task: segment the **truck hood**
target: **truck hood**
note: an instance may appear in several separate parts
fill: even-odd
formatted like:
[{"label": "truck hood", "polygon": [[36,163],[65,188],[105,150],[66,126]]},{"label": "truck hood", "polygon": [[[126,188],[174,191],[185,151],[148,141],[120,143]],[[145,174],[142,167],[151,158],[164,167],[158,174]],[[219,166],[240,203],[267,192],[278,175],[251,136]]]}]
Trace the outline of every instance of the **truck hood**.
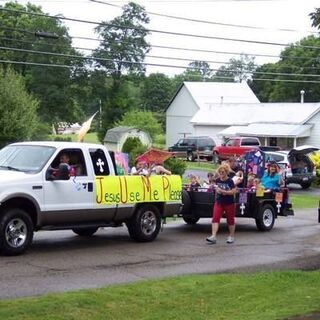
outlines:
[{"label": "truck hood", "polygon": [[303,145],[298,147],[297,147],[289,151],[288,156],[291,156],[301,154],[306,155],[312,152],[317,151],[320,149],[314,146],[308,145]]},{"label": "truck hood", "polygon": [[24,172],[21,172],[9,170],[0,170],[0,181],[1,183],[5,183],[13,181],[21,181],[27,179],[32,176],[33,176],[32,174],[28,174]]}]

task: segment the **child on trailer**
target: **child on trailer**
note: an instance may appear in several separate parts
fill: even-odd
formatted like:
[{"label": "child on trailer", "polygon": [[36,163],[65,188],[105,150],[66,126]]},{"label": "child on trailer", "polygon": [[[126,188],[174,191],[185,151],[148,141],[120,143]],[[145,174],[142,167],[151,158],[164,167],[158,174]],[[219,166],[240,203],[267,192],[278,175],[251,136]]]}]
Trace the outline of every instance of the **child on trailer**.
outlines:
[{"label": "child on trailer", "polygon": [[189,177],[189,182],[190,180],[188,187],[189,190],[193,190],[196,191],[199,189],[197,188],[201,186],[201,185],[199,181],[198,177],[193,174],[190,174]]}]

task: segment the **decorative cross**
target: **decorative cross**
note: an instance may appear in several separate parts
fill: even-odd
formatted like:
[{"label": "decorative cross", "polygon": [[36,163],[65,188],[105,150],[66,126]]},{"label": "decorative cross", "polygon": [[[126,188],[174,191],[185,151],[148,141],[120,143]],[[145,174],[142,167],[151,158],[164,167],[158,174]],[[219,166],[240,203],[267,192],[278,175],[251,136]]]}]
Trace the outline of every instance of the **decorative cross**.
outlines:
[{"label": "decorative cross", "polygon": [[101,173],[104,172],[104,167],[103,169],[104,163],[100,158],[99,158],[97,162],[96,163],[97,167],[98,165]]},{"label": "decorative cross", "polygon": [[244,203],[241,203],[240,207],[241,211],[241,215],[244,215],[244,211],[245,207]]},{"label": "decorative cross", "polygon": [[280,212],[281,204],[279,201],[276,206],[278,210],[277,211],[279,214]]}]

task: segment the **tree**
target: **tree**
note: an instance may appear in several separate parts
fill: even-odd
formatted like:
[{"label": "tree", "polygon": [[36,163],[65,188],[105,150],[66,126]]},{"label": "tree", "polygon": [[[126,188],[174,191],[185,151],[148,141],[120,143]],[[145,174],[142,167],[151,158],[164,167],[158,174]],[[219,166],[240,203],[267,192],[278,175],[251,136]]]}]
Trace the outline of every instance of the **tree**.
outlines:
[{"label": "tree", "polygon": [[[76,77],[78,69],[83,67],[83,61],[60,55],[62,54],[79,54],[72,47],[71,39],[68,34],[67,29],[59,19],[50,18],[44,15],[40,7],[30,4],[24,6],[14,2],[9,2],[4,5],[5,9],[17,11],[16,12],[6,11],[0,11],[1,28],[0,31],[0,45],[9,49],[0,51],[0,59],[9,60],[26,63],[27,64],[12,64],[12,68],[24,76],[27,89],[39,100],[39,106],[38,113],[41,120],[50,123],[62,121],[72,122],[79,121],[79,117],[83,116],[79,103],[75,99],[72,95],[72,80]],[[58,39],[51,39],[35,36],[35,31],[45,31],[58,36]],[[71,67],[48,67],[37,65],[29,65],[27,63],[57,65],[65,65]],[[19,49],[25,51],[17,51],[13,48]],[[42,52],[49,52],[53,54],[45,54]]]},{"label": "tree", "polygon": [[154,73],[146,77],[143,82],[142,95],[143,104],[145,109],[155,112],[164,112],[169,102],[172,97],[173,92],[171,79],[162,73]]},{"label": "tree", "polygon": [[145,38],[149,32],[143,25],[149,23],[149,19],[143,7],[130,1],[128,4],[123,6],[123,12],[121,16],[117,17],[110,21],[103,22],[95,29],[102,41],[101,41],[97,50],[95,50],[94,56],[98,58],[96,62],[98,66],[102,67],[116,79],[119,79],[124,72],[128,71],[132,73],[136,72],[140,73],[140,72],[144,73],[145,69],[144,65],[141,63],[144,61],[145,55],[150,49],[150,45],[146,42]]},{"label": "tree", "polygon": [[312,27],[317,27],[319,30],[320,26],[320,8],[315,9],[315,12],[311,13],[310,12],[310,16],[312,21]]},{"label": "tree", "polygon": [[199,75],[203,82],[204,81],[212,77],[212,71],[208,62],[204,61],[197,61],[197,60],[190,63],[189,64],[186,72],[188,73],[188,72]]},{"label": "tree", "polygon": [[9,142],[28,140],[32,138],[37,129],[37,113],[38,101],[26,92],[24,81],[22,76],[9,69],[4,70],[0,67],[0,111],[1,115],[0,120],[0,144],[3,145]]},{"label": "tree", "polygon": [[[320,63],[318,55],[318,50],[314,47],[320,47],[320,38],[314,36],[310,36],[303,39],[297,43],[286,48],[281,52],[280,61],[274,64],[270,64],[258,70],[267,73],[263,74],[255,74],[252,83],[252,88],[259,97],[262,96],[264,101],[300,102],[300,91],[305,90],[305,96],[304,100],[307,102],[318,101],[320,100],[320,89],[318,81],[320,77],[319,73],[320,67]],[[259,84],[261,79],[270,79],[275,81],[267,81],[267,90],[264,84]],[[283,75],[275,74],[277,73],[282,73]]]},{"label": "tree", "polygon": [[148,111],[134,110],[132,110],[125,113],[122,118],[117,124],[119,126],[130,126],[138,128],[145,131],[149,133],[152,139],[154,139],[156,135],[160,134],[161,132],[161,126],[153,115],[152,112]]},{"label": "tree", "polygon": [[256,66],[254,62],[255,58],[250,56],[246,54],[241,54],[239,59],[231,58],[227,66],[221,66],[215,74],[214,77],[214,81],[229,82],[238,82],[247,81],[251,78]]},{"label": "tree", "polygon": [[150,46],[145,39],[149,32],[144,26],[149,20],[144,8],[137,4],[131,2],[123,7],[123,12],[121,16],[117,17],[110,21],[106,21],[102,23],[95,29],[101,39],[98,49],[94,51],[94,56],[97,58],[96,63],[98,67],[102,68],[107,74],[111,75],[111,85],[108,90],[108,100],[103,104],[102,129],[99,133],[100,138],[104,135],[106,129],[110,128],[131,106],[125,97],[127,94],[119,96],[119,91],[123,92],[125,88],[122,84],[123,75],[129,72],[131,74],[142,74],[146,71],[143,63],[146,53],[150,50]]}]

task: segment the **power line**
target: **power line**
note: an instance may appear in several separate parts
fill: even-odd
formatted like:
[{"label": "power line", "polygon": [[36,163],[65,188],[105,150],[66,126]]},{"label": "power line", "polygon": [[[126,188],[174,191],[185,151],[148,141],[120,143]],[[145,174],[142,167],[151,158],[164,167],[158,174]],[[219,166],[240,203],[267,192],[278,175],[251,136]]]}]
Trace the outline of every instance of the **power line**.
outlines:
[{"label": "power line", "polygon": [[[218,51],[205,49],[191,48],[186,48],[171,46],[152,45],[151,43],[151,47],[158,48],[174,50],[187,51],[199,52],[208,53],[213,53],[233,55],[241,55],[245,54],[251,56],[263,57],[278,58],[286,59],[301,60],[307,59],[310,60],[319,60],[318,58],[308,57],[285,56],[265,54],[253,53],[240,52],[222,51]],[[70,35],[70,38],[75,39],[94,41],[99,42],[103,42],[103,40],[96,38],[87,37],[75,36]],[[34,32],[27,30],[22,29],[8,28],[0,26],[0,29],[8,29],[14,31],[19,31],[29,33],[34,35]],[[26,43],[34,44],[34,42],[19,40],[21,39],[13,39],[5,37],[0,37],[0,38],[11,41],[16,41]],[[96,49],[90,48],[74,47],[75,49],[92,51]],[[53,44],[45,43],[49,46],[53,46]],[[126,42],[121,42],[124,43]]]},{"label": "power line", "polygon": [[[72,69],[76,67],[68,65],[53,64],[35,63],[22,61],[6,60],[0,60],[0,63],[13,64],[18,64],[34,66],[52,67],[56,67],[67,68]],[[262,81],[281,82],[302,83],[313,83],[320,84],[320,81],[312,80],[304,80],[284,79],[271,79],[261,78],[257,78],[253,80],[256,81]],[[232,77],[221,76],[217,76],[217,79],[227,79],[234,80],[234,78]],[[116,71],[118,70],[112,69],[108,69],[108,71]],[[83,67],[79,67],[77,66],[78,69],[86,69]]]},{"label": "power line", "polygon": [[[55,53],[43,51],[40,51],[24,49],[8,47],[4,47],[0,46],[0,50],[8,50],[12,51],[30,53],[34,54],[54,56],[79,59],[85,60],[102,61],[118,63],[124,63],[134,65],[145,65],[163,67],[190,69],[203,70],[203,69],[213,71],[219,71],[219,69],[209,68],[210,69],[204,68],[193,67],[187,66],[188,67],[182,66],[172,65],[160,64],[141,62],[136,62],[120,60],[107,58],[102,58],[94,57],[90,56],[86,57],[70,54]],[[245,73],[266,75],[283,76],[307,77],[311,78],[316,77],[320,77],[320,75],[316,74],[307,74],[291,73],[269,72],[265,72],[253,71],[243,70]],[[227,70],[227,72],[237,72],[237,70]]]},{"label": "power line", "polygon": [[[152,15],[179,20],[194,22],[207,24],[224,26],[231,27],[240,28],[244,28],[258,30],[270,30],[274,31],[295,32],[300,32],[299,30],[283,28],[270,28],[260,27],[247,25],[231,24],[212,21],[195,19],[178,16],[176,16],[165,14],[158,13],[147,11],[145,11],[147,14]],[[119,8],[122,8],[122,6],[99,0],[89,0],[89,1],[106,5]],[[318,32],[314,31],[306,31],[309,33],[314,34],[318,34]]]},{"label": "power line", "polygon": [[[290,44],[279,43],[275,42],[260,41],[254,40],[248,40],[235,38],[231,38],[212,36],[201,35],[186,33],[168,31],[135,27],[131,26],[122,26],[114,24],[106,23],[103,22],[101,23],[93,21],[62,17],[60,16],[55,16],[43,14],[10,9],[4,8],[0,8],[0,10],[8,12],[38,16],[47,17],[49,18],[65,20],[77,22],[98,25],[102,26],[113,27],[123,29],[129,29],[138,31],[142,31],[158,33],[169,35],[188,37],[200,38],[207,39],[229,41],[240,42],[258,44],[262,45],[285,46],[289,46]],[[316,49],[320,49],[320,47],[314,46],[304,46],[300,45],[300,47],[305,48]]]}]

